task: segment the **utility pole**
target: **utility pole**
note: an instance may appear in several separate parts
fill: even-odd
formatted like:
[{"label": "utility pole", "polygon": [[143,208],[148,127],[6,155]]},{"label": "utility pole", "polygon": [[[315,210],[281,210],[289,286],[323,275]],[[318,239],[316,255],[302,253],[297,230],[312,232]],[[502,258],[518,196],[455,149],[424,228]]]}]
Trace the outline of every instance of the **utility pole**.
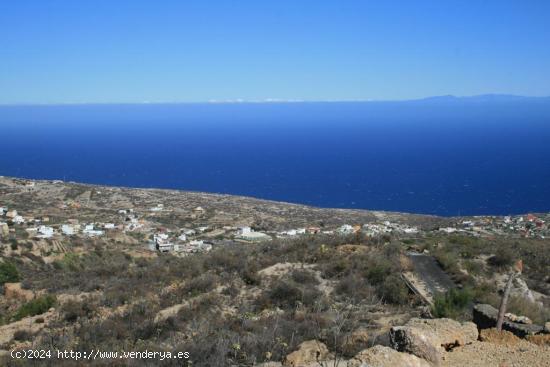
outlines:
[{"label": "utility pole", "polygon": [[501,331],[504,320],[504,316],[505,314],[509,296],[513,282],[515,278],[520,276],[523,268],[523,264],[522,260],[518,260],[514,265],[514,268],[508,279],[504,292],[499,309],[496,327],[497,331]]}]

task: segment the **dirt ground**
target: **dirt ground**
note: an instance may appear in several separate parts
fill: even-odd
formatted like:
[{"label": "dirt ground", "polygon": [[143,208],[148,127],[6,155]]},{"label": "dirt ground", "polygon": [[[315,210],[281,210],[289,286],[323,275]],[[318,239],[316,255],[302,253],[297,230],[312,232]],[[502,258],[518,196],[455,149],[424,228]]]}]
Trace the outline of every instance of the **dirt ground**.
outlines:
[{"label": "dirt ground", "polygon": [[477,341],[463,347],[456,348],[449,352],[445,353],[442,367],[546,367],[550,367],[550,347],[546,346],[539,346],[520,339],[518,343],[502,343],[498,344],[489,342],[483,342]]}]

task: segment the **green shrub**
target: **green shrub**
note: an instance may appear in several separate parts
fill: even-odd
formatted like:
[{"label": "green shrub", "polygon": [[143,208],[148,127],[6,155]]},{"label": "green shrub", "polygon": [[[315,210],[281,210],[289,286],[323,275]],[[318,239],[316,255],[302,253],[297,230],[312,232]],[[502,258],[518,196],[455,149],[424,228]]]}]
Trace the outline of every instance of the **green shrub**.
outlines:
[{"label": "green shrub", "polygon": [[379,284],[383,283],[391,271],[391,265],[388,261],[384,259],[379,259],[381,260],[374,262],[373,260],[366,272],[366,276],[370,283],[375,284]]},{"label": "green shrub", "polygon": [[261,278],[258,273],[257,271],[257,267],[254,265],[249,264],[243,268],[241,272],[240,270],[240,275],[243,281],[248,285],[256,285],[256,286],[261,284]]},{"label": "green shrub", "polygon": [[90,317],[97,312],[97,306],[92,300],[76,301],[70,300],[64,304],[61,311],[62,311],[65,320],[72,323],[83,317]]},{"label": "green shrub", "polygon": [[496,254],[488,259],[488,263],[493,266],[503,268],[501,267],[506,267],[512,265],[513,261],[515,260],[515,256],[514,252],[511,248],[507,247],[499,247],[496,252]]},{"label": "green shrub", "polygon": [[468,271],[468,274],[478,275],[482,273],[483,269],[483,265],[478,262],[473,260],[465,260],[463,263],[464,268]]},{"label": "green shrub", "polygon": [[355,303],[366,300],[372,300],[376,293],[374,288],[362,277],[356,274],[351,274],[347,276],[342,278],[341,278],[335,288],[335,293],[345,298],[350,300]]},{"label": "green shrub", "polygon": [[401,278],[396,275],[390,275],[377,287],[377,291],[379,296],[385,301],[389,303],[399,305],[403,305],[407,304],[408,300],[408,289]]},{"label": "green shrub", "polygon": [[196,296],[200,294],[208,292],[213,289],[216,285],[217,281],[217,277],[211,274],[205,274],[199,277],[191,279],[187,284],[185,284],[182,290],[182,294],[192,297]]},{"label": "green shrub", "polygon": [[0,285],[4,285],[6,283],[17,282],[21,280],[21,277],[16,266],[11,262],[7,261],[0,263]]},{"label": "green shrub", "polygon": [[316,287],[312,286],[301,287],[293,281],[289,280],[277,280],[269,290],[264,291],[263,295],[259,298],[257,302],[260,308],[266,308],[276,306],[285,309],[291,309],[296,307],[300,304],[307,306],[311,306],[313,305],[322,298],[322,294]]},{"label": "green shrub", "polygon": [[25,317],[38,315],[44,313],[50,309],[54,305],[56,301],[56,297],[52,295],[46,295],[35,299],[28,302],[21,306],[14,316],[14,320],[19,320]]},{"label": "green shrub", "polygon": [[461,289],[453,288],[444,294],[436,295],[434,299],[434,304],[432,308],[432,312],[433,316],[438,318],[445,317],[456,319],[461,316],[472,301],[473,295],[469,289]]},{"label": "green shrub", "polygon": [[33,335],[30,331],[24,330],[18,330],[14,333],[13,338],[14,340],[19,341],[28,341],[32,339]]},{"label": "green shrub", "polygon": [[301,270],[297,269],[292,272],[291,276],[294,281],[300,284],[309,285],[317,285],[320,283],[319,282],[314,274],[310,271],[306,270]]},{"label": "green shrub", "polygon": [[10,244],[11,250],[15,251],[16,250],[18,249],[18,241],[16,239],[12,238],[11,240],[10,238]]}]

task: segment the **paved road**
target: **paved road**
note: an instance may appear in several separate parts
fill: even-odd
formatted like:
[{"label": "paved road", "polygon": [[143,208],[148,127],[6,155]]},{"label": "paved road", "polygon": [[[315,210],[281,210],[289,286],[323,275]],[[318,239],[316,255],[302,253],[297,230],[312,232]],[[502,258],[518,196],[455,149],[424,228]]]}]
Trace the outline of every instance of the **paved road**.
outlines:
[{"label": "paved road", "polygon": [[421,284],[422,291],[427,291],[428,294],[424,295],[429,299],[438,293],[443,293],[452,288],[457,287],[448,275],[444,272],[437,262],[434,257],[429,255],[411,252],[406,253],[413,265],[413,272],[414,276]]}]

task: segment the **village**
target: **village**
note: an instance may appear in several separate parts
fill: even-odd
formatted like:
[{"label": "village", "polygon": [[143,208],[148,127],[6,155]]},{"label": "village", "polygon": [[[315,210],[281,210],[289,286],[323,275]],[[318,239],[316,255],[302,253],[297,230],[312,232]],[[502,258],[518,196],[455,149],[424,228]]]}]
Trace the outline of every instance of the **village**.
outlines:
[{"label": "village", "polygon": [[[357,224],[346,223],[333,227],[321,227],[317,225],[279,230],[266,228],[258,230],[251,224],[217,223],[213,225],[201,220],[205,212],[204,207],[198,206],[190,210],[189,217],[198,219],[196,225],[184,228],[171,227],[160,225],[154,219],[160,215],[173,215],[173,210],[160,203],[148,208],[134,208],[116,209],[116,215],[112,221],[83,222],[75,214],[73,218],[60,220],[58,215],[55,220],[48,212],[30,215],[21,211],[16,207],[9,207],[0,203],[0,234],[3,239],[15,238],[54,239],[85,237],[100,237],[112,235],[116,233],[137,234],[145,240],[144,247],[154,252],[169,253],[181,256],[199,252],[208,252],[214,247],[232,242],[257,243],[271,240],[275,238],[295,238],[301,236],[313,236],[317,235],[332,236],[357,234],[361,233],[367,236],[377,236],[385,234],[399,234],[405,236],[422,236],[434,232],[486,237],[498,235],[511,235],[526,238],[547,238],[550,234],[549,224],[550,216],[533,214],[510,216],[484,216],[461,218],[453,218],[448,225],[430,229],[422,229],[418,227],[386,220]],[[71,200],[67,200],[60,208],[71,208],[73,213],[82,207]],[[26,181],[21,185],[28,190],[33,190],[35,186],[33,181]]]}]

